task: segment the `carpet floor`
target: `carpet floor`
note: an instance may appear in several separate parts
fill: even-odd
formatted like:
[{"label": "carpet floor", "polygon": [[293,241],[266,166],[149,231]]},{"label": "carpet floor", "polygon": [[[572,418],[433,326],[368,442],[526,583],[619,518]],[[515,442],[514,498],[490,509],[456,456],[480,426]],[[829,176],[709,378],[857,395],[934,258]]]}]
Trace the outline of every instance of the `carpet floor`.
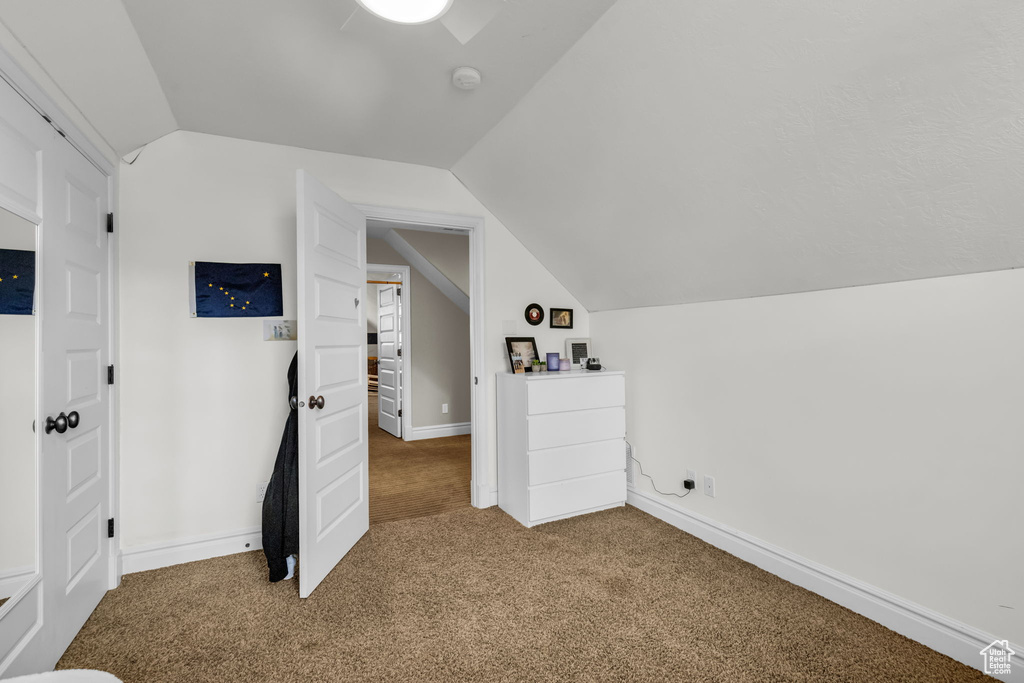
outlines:
[{"label": "carpet floor", "polygon": [[378,395],[370,392],[368,409],[369,417],[369,498],[370,524],[435,514],[470,507],[471,447],[469,435],[406,442],[380,429],[378,423]]},{"label": "carpet floor", "polygon": [[107,669],[127,682],[350,681],[730,681],[948,682],[989,680],[980,673],[719,550],[629,506],[525,529],[497,508],[473,509],[374,525],[308,600],[299,600],[295,581],[268,584],[261,552],[245,553],[125,576],[121,587],[107,594],[57,667]]}]

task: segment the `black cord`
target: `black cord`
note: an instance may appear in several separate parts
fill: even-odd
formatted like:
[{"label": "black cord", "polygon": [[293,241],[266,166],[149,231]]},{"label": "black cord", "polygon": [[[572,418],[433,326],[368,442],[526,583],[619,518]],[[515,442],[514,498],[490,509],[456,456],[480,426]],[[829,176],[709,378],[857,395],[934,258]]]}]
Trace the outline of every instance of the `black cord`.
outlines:
[{"label": "black cord", "polygon": [[627,440],[626,444],[630,446],[630,459],[638,465],[641,475],[646,477],[650,480],[655,491],[662,495],[672,495],[680,498],[684,498],[690,494],[694,489],[687,490],[685,494],[681,494],[673,492],[665,492],[658,489],[654,479],[649,475],[643,472],[642,465],[639,460],[632,456],[632,447]]}]

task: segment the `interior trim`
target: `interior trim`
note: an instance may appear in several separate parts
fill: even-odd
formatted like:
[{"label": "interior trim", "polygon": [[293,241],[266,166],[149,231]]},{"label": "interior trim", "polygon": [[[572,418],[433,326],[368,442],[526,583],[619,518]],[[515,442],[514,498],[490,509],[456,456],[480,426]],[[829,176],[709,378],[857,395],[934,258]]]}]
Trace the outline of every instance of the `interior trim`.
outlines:
[{"label": "interior trim", "polygon": [[[849,609],[934,650],[978,670],[984,668],[980,650],[995,641],[996,637],[815,562],[698,514],[659,500],[647,493],[630,488],[627,492],[627,503],[671,525],[760,568]],[[1024,648],[1012,643],[1011,648],[1017,653],[1013,657],[1013,674],[1009,680],[1024,681]]]}]

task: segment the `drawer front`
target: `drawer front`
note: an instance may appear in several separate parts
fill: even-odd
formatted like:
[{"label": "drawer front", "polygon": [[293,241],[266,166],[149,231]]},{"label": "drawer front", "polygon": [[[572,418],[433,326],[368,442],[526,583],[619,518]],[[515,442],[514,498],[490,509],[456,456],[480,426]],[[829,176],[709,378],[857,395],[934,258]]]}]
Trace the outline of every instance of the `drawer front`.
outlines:
[{"label": "drawer front", "polygon": [[528,417],[528,440],[527,449],[531,451],[621,438],[625,437],[625,407],[599,409],[537,415]]},{"label": "drawer front", "polygon": [[531,523],[553,517],[624,502],[626,498],[625,472],[621,471],[529,488],[529,512]]},{"label": "drawer front", "polygon": [[529,485],[534,486],[572,478],[616,471],[625,471],[625,448],[623,439],[612,440],[538,451],[529,453]]},{"label": "drawer front", "polygon": [[528,414],[533,415],[565,411],[621,406],[625,406],[625,377],[621,375],[599,376],[590,375],[578,377],[540,380],[527,383],[527,396]]}]

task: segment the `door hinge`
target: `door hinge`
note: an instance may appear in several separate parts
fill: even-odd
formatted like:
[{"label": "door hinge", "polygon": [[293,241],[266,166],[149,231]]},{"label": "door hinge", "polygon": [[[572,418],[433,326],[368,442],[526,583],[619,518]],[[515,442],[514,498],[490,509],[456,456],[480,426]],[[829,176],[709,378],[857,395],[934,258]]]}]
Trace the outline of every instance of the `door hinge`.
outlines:
[{"label": "door hinge", "polygon": [[397,296],[401,296],[402,292],[402,288],[398,286],[397,291]]},{"label": "door hinge", "polygon": [[107,381],[108,385],[114,385],[114,365],[108,365],[107,372]]},{"label": "door hinge", "polygon": [[474,377],[474,385],[478,385],[479,381],[478,382],[478,377]]},{"label": "door hinge", "polygon": [[113,517],[108,520],[107,530],[108,534],[108,538],[114,538],[115,532],[115,521]]},{"label": "door hinge", "polygon": [[398,357],[402,357],[402,350],[400,347],[397,351],[397,355]]},{"label": "door hinge", "polygon": [[114,217],[113,213],[107,213],[107,233],[114,233]]},{"label": "door hinge", "polygon": [[400,408],[398,411],[398,416],[400,419],[403,415],[403,410]]}]

